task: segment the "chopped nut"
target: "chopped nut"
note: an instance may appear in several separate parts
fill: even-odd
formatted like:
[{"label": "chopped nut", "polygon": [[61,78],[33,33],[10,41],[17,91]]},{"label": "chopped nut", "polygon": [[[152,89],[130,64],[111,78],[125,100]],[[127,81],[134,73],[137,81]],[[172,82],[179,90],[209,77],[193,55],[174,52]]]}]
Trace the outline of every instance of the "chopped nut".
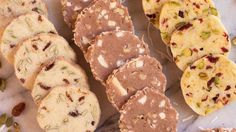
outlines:
[{"label": "chopped nut", "polygon": [[6,121],[6,123],[5,123],[8,128],[12,126],[14,121],[13,122],[13,117],[8,117]]},{"label": "chopped nut", "polygon": [[3,92],[4,92],[4,91],[6,88],[6,80],[5,79],[1,79],[0,77],[0,91]]},{"label": "chopped nut", "polygon": [[208,75],[206,73],[202,72],[200,72],[199,75],[200,79],[205,80],[209,79],[208,78]]},{"label": "chopped nut", "polygon": [[217,16],[218,16],[218,12],[216,8],[212,7],[210,7],[209,10],[210,10],[210,14]]},{"label": "chopped nut", "polygon": [[25,103],[23,102],[20,103],[15,106],[14,107],[12,110],[12,115],[14,116],[18,116],[24,111],[25,107]]},{"label": "chopped nut", "polygon": [[102,55],[99,55],[98,57],[98,61],[101,65],[102,66],[106,68],[108,68],[109,67],[107,63]]},{"label": "chopped nut", "polygon": [[6,120],[7,120],[7,116],[5,112],[4,115],[3,113],[0,117],[0,127],[5,124]]},{"label": "chopped nut", "polygon": [[232,41],[233,44],[236,45],[236,37],[234,37]]},{"label": "chopped nut", "polygon": [[211,35],[211,32],[209,32],[203,31],[200,36],[203,40],[207,40]]},{"label": "chopped nut", "polygon": [[192,55],[192,50],[188,48],[187,48],[183,50],[182,51],[181,55],[187,57]]},{"label": "chopped nut", "polygon": [[197,66],[198,69],[203,69],[205,66],[205,64],[203,60],[202,62],[200,62]]}]

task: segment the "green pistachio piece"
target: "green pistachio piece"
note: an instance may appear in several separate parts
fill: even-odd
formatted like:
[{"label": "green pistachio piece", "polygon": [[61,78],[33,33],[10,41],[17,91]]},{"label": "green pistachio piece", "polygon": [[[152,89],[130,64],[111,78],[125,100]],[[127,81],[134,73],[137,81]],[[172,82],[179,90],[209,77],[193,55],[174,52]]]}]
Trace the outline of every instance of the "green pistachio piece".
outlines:
[{"label": "green pistachio piece", "polygon": [[7,116],[5,112],[4,115],[3,113],[0,117],[0,127],[5,124],[6,120],[7,120]]},{"label": "green pistachio piece", "polygon": [[220,81],[220,78],[219,77],[215,77],[214,83],[216,84],[214,85],[218,85]]},{"label": "green pistachio piece", "polygon": [[161,36],[164,40],[170,39],[170,36],[167,34],[169,33],[163,32],[162,31]]},{"label": "green pistachio piece", "polygon": [[234,37],[232,41],[233,44],[236,45],[236,37]]},{"label": "green pistachio piece", "polygon": [[182,51],[181,55],[187,57],[191,56],[192,54],[192,50],[188,48],[186,48],[183,50]]},{"label": "green pistachio piece", "polygon": [[205,64],[203,60],[202,62],[200,62],[197,66],[198,69],[203,69],[205,66]]},{"label": "green pistachio piece", "polygon": [[218,16],[218,12],[216,8],[212,7],[209,8],[210,14],[217,16]]},{"label": "green pistachio piece", "polygon": [[0,91],[3,92],[4,92],[4,91],[6,88],[6,80],[5,79],[1,79],[0,77]]},{"label": "green pistachio piece", "polygon": [[13,117],[8,117],[5,123],[8,128],[12,126],[14,121],[13,122]]},{"label": "green pistachio piece", "polygon": [[171,5],[180,6],[181,4],[177,2],[173,1],[170,1],[169,4]]},{"label": "green pistachio piece", "polygon": [[206,73],[202,72],[200,72],[199,75],[200,79],[205,80],[209,79],[208,78],[208,75]]},{"label": "green pistachio piece", "polygon": [[185,75],[186,78],[189,78],[190,76],[190,72],[187,72]]},{"label": "green pistachio piece", "polygon": [[176,24],[175,27],[177,30],[184,26],[185,24],[186,26],[186,22],[180,22]]},{"label": "green pistachio piece", "polygon": [[200,36],[203,40],[207,40],[211,35],[211,32],[209,32],[203,31]]}]

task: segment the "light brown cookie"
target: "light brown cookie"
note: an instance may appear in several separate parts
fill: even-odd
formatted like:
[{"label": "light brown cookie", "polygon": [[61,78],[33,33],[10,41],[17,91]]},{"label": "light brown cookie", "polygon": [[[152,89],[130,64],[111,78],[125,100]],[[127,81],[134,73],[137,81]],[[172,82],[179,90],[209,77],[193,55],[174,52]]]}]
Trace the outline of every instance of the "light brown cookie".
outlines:
[{"label": "light brown cookie", "polygon": [[167,83],[165,75],[161,72],[162,68],[161,65],[156,59],[149,56],[141,56],[128,62],[123,66],[116,70],[111,74],[106,82],[106,92],[111,103],[118,109],[120,109],[130,97],[130,96],[134,95],[137,91],[142,89],[146,87],[151,87],[163,93],[165,91],[166,87],[166,83]]},{"label": "light brown cookie", "polygon": [[95,1],[97,0],[61,0],[62,8],[62,13],[64,17],[64,20],[69,27],[74,28],[75,25],[74,25],[78,14],[85,8],[86,8],[90,5]]},{"label": "light brown cookie", "polygon": [[203,130],[200,132],[236,132],[236,129],[234,128],[213,128],[215,129],[209,129]]},{"label": "light brown cookie", "polygon": [[85,54],[87,52],[87,48],[89,47],[91,42],[96,36],[105,31],[112,31],[117,29],[129,31],[133,31],[133,25],[130,17],[127,8],[123,6],[116,0],[98,0],[91,6],[83,11],[78,17],[75,28],[74,33],[75,31],[74,36],[75,42],[81,49]]},{"label": "light brown cookie", "polygon": [[120,121],[119,120],[119,125],[121,132],[131,132],[129,131],[136,132],[176,132],[177,130],[178,113],[176,111],[172,106],[168,98],[167,97],[156,90],[147,87],[142,90],[137,92],[135,95],[130,98],[126,104],[122,107]]},{"label": "light brown cookie", "polygon": [[126,63],[126,61],[130,60],[139,56],[140,55],[144,55],[149,54],[149,50],[147,45],[131,32],[127,31],[113,31],[109,32],[105,32],[95,38],[95,39],[88,51],[87,56],[93,73],[95,78],[103,83],[113,71]]}]

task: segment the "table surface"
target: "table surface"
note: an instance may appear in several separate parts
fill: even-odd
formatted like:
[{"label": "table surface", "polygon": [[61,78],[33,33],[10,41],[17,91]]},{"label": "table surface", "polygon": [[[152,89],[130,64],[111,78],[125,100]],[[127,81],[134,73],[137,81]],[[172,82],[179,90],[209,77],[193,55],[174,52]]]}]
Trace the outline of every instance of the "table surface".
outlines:
[{"label": "table surface", "polygon": [[[224,127],[236,127],[236,116],[235,112],[236,108],[236,103],[233,103],[214,113],[206,117],[196,115],[185,103],[180,89],[179,82],[182,73],[175,65],[170,56],[168,49],[161,40],[159,31],[152,26],[147,20],[144,15],[141,4],[141,0],[127,0],[123,3],[128,6],[135,28],[135,34],[144,39],[144,41],[148,43],[152,52],[152,56],[156,57],[160,61],[163,66],[163,71],[167,78],[168,82],[166,95],[170,98],[174,106],[180,114],[180,118],[178,126],[178,132],[196,132],[203,128]],[[7,64],[5,60],[0,56],[1,61],[3,64],[0,70],[0,78],[7,78],[7,88],[5,92],[0,94],[0,113],[6,113],[10,114],[12,107],[18,103],[23,101],[26,102],[26,108],[20,117],[14,119],[20,124],[22,132],[39,132],[43,131],[39,127],[36,120],[36,114],[37,108],[34,104],[30,92],[25,90],[19,83],[14,74],[11,66]],[[49,18],[55,25],[60,35],[64,36],[67,39],[78,54],[79,63],[88,73],[91,89],[97,96],[99,100],[102,113],[100,124],[101,124],[112,115],[118,112],[110,105],[107,99],[104,88],[100,83],[94,80],[90,71],[89,65],[85,61],[81,52],[78,47],[73,44],[71,31],[65,24],[62,17],[61,8],[59,0],[46,0],[48,6]],[[231,40],[236,34],[236,0],[214,0],[217,7],[221,15],[221,19],[230,34]],[[232,46],[230,57],[233,61],[236,61],[236,50],[235,46]],[[5,131],[5,128],[0,128],[0,132]]]}]

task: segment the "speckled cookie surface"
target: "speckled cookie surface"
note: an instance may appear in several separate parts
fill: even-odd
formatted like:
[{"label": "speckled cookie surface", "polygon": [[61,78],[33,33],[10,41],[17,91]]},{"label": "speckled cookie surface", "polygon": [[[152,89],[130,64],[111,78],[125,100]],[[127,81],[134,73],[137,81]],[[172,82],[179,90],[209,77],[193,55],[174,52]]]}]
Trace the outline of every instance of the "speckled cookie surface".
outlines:
[{"label": "speckled cookie surface", "polygon": [[212,129],[203,130],[200,132],[236,132],[236,129],[234,128],[216,128]]},{"label": "speckled cookie surface", "polygon": [[179,68],[179,69],[184,70],[185,70],[187,66],[191,64],[198,59],[199,59],[205,55],[207,55],[211,53],[214,54],[222,54],[227,56],[230,50],[231,46],[231,42],[230,42],[228,33],[221,21],[218,17],[211,15],[203,18],[199,18],[189,22],[184,26],[188,26],[189,27],[181,31],[181,29],[174,31],[171,38],[170,45],[173,57],[174,57],[175,62]]},{"label": "speckled cookie surface", "polygon": [[22,15],[12,21],[5,29],[2,35],[1,40],[1,51],[4,57],[11,63],[13,63],[14,59],[14,55],[15,51],[18,47],[22,41],[39,33],[46,33],[50,32],[57,33],[57,32],[53,24],[45,17],[44,16],[37,13],[28,13],[30,14]]},{"label": "speckled cookie surface", "polygon": [[83,90],[78,87],[68,86],[66,87],[57,87],[52,90],[48,95],[46,98],[44,98],[40,104],[37,115],[37,119],[40,126],[44,131],[49,132],[56,132],[54,131],[61,132],[91,132],[95,131],[100,119],[101,110],[100,109],[98,101],[96,97],[93,93],[86,90]]},{"label": "speckled cookie surface", "polygon": [[235,82],[236,76],[236,65],[226,57],[222,55],[209,55],[200,59],[195,62],[185,70],[183,75],[181,79],[181,86],[184,98],[187,104],[191,107],[193,111],[200,115],[208,115],[218,110],[228,104],[236,100],[236,92],[235,88],[236,84]]},{"label": "speckled cookie surface", "polygon": [[[33,88],[33,84],[36,76],[40,69],[43,64],[57,57],[63,57],[68,60],[74,61],[76,60],[76,56],[74,52],[66,40],[62,37],[55,34],[46,33],[42,33],[35,36],[23,42],[20,46],[16,52],[15,57],[14,65],[15,71],[15,73],[17,77],[20,81],[24,87],[30,90]],[[49,69],[53,67],[49,67],[48,69]]]},{"label": "speckled cookie surface", "polygon": [[161,34],[162,40],[163,40],[165,44],[169,45],[171,35],[174,30],[182,27],[185,22],[188,22],[193,19],[199,17],[204,16],[208,16],[209,14],[218,15],[218,13],[216,9],[212,0],[185,0],[183,1],[175,2],[173,1],[165,3],[162,8],[160,15],[159,23],[159,27]]},{"label": "speckled cookie surface", "polygon": [[[66,60],[62,58],[58,58],[56,59],[55,59],[50,62],[42,67],[36,78],[34,82],[34,85],[31,94],[35,103],[38,104],[41,102],[41,101],[54,87],[59,86],[63,86],[72,85],[80,87],[82,89],[89,89],[89,87],[87,78],[86,74],[82,68],[74,63],[68,60]],[[50,69],[47,67],[51,67]]]},{"label": "speckled cookie surface", "polygon": [[149,54],[149,50],[147,45],[131,32],[125,31],[113,31],[109,32],[105,32],[98,36],[97,36],[89,49],[87,54],[91,69],[93,74],[96,79],[102,81],[100,82],[104,82],[113,71],[126,63],[126,61],[130,60],[139,56],[140,55],[144,55]]},{"label": "speckled cookie surface", "polygon": [[110,76],[106,82],[106,92],[111,103],[118,109],[120,109],[132,95],[134,95],[137,91],[142,89],[146,87],[151,87],[163,93],[165,91],[166,87],[166,80],[165,75],[161,72],[162,68],[160,63],[154,58],[147,56],[141,56],[128,62],[123,66],[113,72]]},{"label": "speckled cookie surface", "polygon": [[91,42],[96,36],[105,31],[111,31],[119,29],[122,30],[129,31],[133,31],[133,25],[130,17],[128,11],[128,9],[122,5],[121,4],[121,3],[116,0],[97,0],[93,5],[86,9],[79,15],[77,20],[76,25],[74,32],[75,32],[74,36],[75,42],[81,49],[84,53],[86,53],[88,48],[89,47]]},{"label": "speckled cookie surface", "polygon": [[119,125],[121,132],[128,132],[132,131],[137,132],[176,132],[177,126],[178,114],[175,109],[174,109],[170,103],[169,99],[164,95],[157,91],[152,88],[144,88],[143,90],[139,91],[133,96],[132,96],[126,104],[122,107],[120,121],[119,120]]},{"label": "speckled cookie surface", "polygon": [[73,28],[76,20],[77,19],[77,15],[85,8],[86,8],[90,5],[95,1],[97,0],[61,0],[62,8],[62,13],[64,17],[65,22],[66,22],[69,27]]}]

